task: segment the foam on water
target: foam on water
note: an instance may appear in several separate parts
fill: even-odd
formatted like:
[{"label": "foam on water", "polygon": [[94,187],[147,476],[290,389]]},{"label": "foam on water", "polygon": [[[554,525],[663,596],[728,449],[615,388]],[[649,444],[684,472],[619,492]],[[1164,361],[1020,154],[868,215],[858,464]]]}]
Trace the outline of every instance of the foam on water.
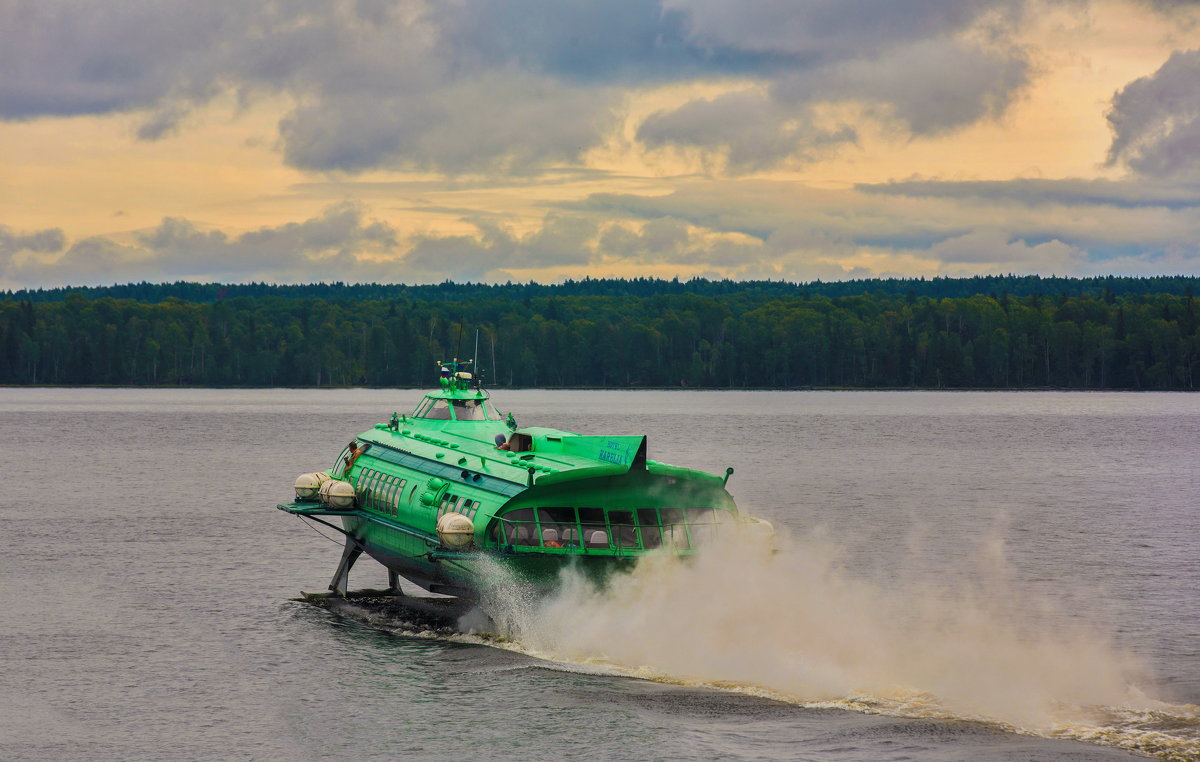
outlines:
[{"label": "foam on water", "polygon": [[1149,667],[1094,626],[1064,615],[1048,601],[1023,600],[1008,583],[994,542],[981,549],[980,572],[933,585],[884,584],[856,576],[839,561],[838,547],[822,537],[764,539],[760,533],[730,532],[688,560],[665,555],[647,555],[630,573],[617,576],[601,589],[568,569],[556,594],[535,598],[508,584],[499,584],[488,607],[501,639],[488,642],[556,661],[660,681],[735,690],[816,707],[832,707],[909,717],[976,720],[1039,736],[1076,739],[1156,754],[1166,759],[1200,759],[1200,707],[1173,705],[1155,700],[1140,687],[1150,684]]}]

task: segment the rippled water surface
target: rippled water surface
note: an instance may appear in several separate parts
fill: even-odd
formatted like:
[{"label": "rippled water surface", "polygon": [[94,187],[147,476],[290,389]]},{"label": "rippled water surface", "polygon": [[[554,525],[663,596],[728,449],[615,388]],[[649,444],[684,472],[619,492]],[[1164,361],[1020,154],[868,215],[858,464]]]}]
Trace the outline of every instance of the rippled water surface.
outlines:
[{"label": "rippled water surface", "polygon": [[[526,617],[507,639],[415,632],[404,623],[349,609],[331,611],[292,601],[299,591],[325,588],[341,549],[274,505],[289,497],[295,474],[327,466],[350,436],[416,404],[419,391],[2,389],[0,393],[0,533],[0,760],[564,759],[1069,760],[1200,757],[1200,396],[1178,394],[497,391],[496,400],[522,423],[593,433],[648,433],[651,458],[719,473],[733,465],[730,489],[743,510],[768,519],[781,531],[775,553],[731,545],[686,568],[644,568],[614,592],[569,591]],[[354,587],[385,586],[383,569],[364,559],[351,576]]]}]

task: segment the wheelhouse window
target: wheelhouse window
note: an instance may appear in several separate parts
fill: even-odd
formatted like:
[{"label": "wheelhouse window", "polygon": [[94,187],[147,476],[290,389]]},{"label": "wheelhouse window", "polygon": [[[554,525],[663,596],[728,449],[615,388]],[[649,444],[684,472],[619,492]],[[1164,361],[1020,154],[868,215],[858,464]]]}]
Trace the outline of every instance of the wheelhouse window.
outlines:
[{"label": "wheelhouse window", "polygon": [[414,413],[414,418],[421,418],[439,420],[451,420],[450,406],[447,400],[438,398],[434,398],[426,397],[418,406]]},{"label": "wheelhouse window", "polygon": [[464,400],[456,399],[450,401],[453,411],[455,419],[461,421],[475,421],[490,420],[484,399],[466,399]]}]

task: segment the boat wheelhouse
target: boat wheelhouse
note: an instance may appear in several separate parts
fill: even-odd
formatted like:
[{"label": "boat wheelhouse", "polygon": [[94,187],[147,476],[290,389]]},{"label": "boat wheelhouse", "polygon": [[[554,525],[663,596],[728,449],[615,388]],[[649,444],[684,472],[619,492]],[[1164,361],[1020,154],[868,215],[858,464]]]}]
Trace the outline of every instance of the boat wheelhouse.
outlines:
[{"label": "boat wheelhouse", "polygon": [[302,475],[296,482],[296,501],[278,505],[281,510],[326,524],[346,536],[343,556],[329,588],[336,594],[346,594],[350,568],[364,551],[388,568],[391,588],[398,592],[401,576],[432,592],[475,598],[492,586],[512,583],[553,584],[562,569],[570,564],[598,580],[649,552],[688,554],[714,536],[722,524],[743,520],[725,486],[732,468],[723,477],[648,460],[646,436],[593,436],[543,427],[518,427],[512,414],[502,415],[469,370],[470,362],[440,363],[440,388],[425,395],[411,414],[393,413],[390,420],[356,436],[326,471]]}]

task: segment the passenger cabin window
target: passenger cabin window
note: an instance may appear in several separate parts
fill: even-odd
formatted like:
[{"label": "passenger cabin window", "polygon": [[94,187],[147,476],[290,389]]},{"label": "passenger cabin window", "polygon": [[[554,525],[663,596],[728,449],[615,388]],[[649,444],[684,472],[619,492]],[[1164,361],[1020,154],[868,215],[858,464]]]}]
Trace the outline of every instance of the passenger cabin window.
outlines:
[{"label": "passenger cabin window", "polygon": [[608,509],[596,507],[572,507],[549,506],[512,510],[500,517],[491,537],[498,544],[519,547],[570,548],[621,552],[625,550],[650,550],[665,546],[680,549],[692,548],[714,537],[719,524],[729,517],[729,513],[707,507]]},{"label": "passenger cabin window", "polygon": [[611,532],[610,540],[615,546],[623,548],[636,548],[640,546],[636,525],[634,524],[633,511],[625,510],[609,511],[609,520]]},{"label": "passenger cabin window", "polygon": [[[471,500],[466,500],[461,496],[453,494],[448,494],[443,497],[437,513],[438,518],[448,513],[457,512],[472,517],[467,513]],[[463,501],[460,507],[459,501]]]},{"label": "passenger cabin window", "polygon": [[603,509],[592,507],[581,507],[579,511],[581,537],[584,547],[593,549],[608,548],[608,532]]},{"label": "passenger cabin window", "polygon": [[518,546],[540,546],[540,537],[537,532],[537,527],[534,518],[534,511],[530,508],[525,508],[512,511],[506,514],[504,524],[504,533],[507,544]]},{"label": "passenger cabin window", "polygon": [[649,549],[661,547],[663,541],[662,536],[662,529],[659,523],[656,509],[640,509],[636,511],[643,547]]},{"label": "passenger cabin window", "polygon": [[540,528],[540,536],[543,547],[579,547],[578,540],[578,529],[576,525],[574,508],[566,507],[544,507],[537,510]]},{"label": "passenger cabin window", "polygon": [[481,503],[477,500],[466,499],[460,507],[458,512],[473,520],[480,504]]},{"label": "passenger cabin window", "polygon": [[357,476],[356,489],[360,497],[361,505],[369,509],[398,516],[398,509],[403,490],[406,484],[406,479],[384,473],[368,468],[363,468]]}]

